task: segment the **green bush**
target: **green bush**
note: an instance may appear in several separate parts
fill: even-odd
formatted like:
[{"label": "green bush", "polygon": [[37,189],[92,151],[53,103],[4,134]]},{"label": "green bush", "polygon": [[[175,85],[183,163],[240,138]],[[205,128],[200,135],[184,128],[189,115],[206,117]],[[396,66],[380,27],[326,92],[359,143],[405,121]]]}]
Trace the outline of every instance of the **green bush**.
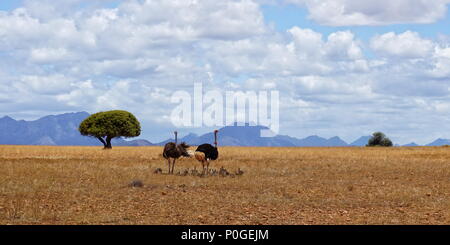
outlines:
[{"label": "green bush", "polygon": [[393,146],[393,144],[391,140],[385,136],[385,134],[381,132],[375,132],[369,140],[367,145],[365,146],[380,146],[389,147]]}]

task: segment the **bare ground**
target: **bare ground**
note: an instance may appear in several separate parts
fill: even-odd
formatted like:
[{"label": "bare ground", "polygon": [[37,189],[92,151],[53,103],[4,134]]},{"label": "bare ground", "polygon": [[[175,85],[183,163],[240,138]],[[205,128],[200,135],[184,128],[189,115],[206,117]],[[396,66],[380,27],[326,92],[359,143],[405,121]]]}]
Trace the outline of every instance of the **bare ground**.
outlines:
[{"label": "bare ground", "polygon": [[[191,175],[167,175],[167,162],[161,157],[162,147],[115,147],[111,150],[103,150],[99,147],[0,146],[0,224],[450,224],[450,147],[340,148],[279,148],[221,147],[219,159],[211,163],[211,167],[217,169],[223,166],[232,174],[240,168],[245,172],[241,175],[223,177],[219,175],[202,177]],[[195,159],[186,158],[176,161],[175,172],[202,167]],[[154,174],[156,168],[161,168],[164,173]],[[133,180],[143,185],[132,185]]]}]

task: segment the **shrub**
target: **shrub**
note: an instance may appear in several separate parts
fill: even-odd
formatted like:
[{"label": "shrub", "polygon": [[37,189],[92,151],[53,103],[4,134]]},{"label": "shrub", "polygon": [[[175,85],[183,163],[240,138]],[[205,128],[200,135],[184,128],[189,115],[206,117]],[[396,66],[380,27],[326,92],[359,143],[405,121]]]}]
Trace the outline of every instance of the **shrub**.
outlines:
[{"label": "shrub", "polygon": [[380,146],[389,147],[393,146],[393,144],[391,140],[385,136],[385,134],[381,132],[375,132],[369,140],[367,145],[365,146]]}]

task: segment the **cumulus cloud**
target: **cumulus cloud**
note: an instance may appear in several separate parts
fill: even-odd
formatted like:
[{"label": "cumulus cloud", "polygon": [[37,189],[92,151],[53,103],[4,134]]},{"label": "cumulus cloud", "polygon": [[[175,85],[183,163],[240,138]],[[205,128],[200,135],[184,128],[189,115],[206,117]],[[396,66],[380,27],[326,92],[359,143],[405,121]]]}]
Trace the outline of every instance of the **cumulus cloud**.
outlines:
[{"label": "cumulus cloud", "polygon": [[436,47],[434,51],[434,53],[432,61],[432,67],[429,71],[429,73],[432,77],[440,79],[446,79],[450,78],[450,47]]},{"label": "cumulus cloud", "polygon": [[62,48],[35,48],[31,50],[30,51],[30,60],[31,62],[40,63],[47,63],[62,62],[62,61],[70,59],[71,55],[66,49]]},{"label": "cumulus cloud", "polygon": [[322,57],[325,55],[336,60],[354,60],[363,58],[362,51],[359,43],[355,39],[354,35],[349,31],[340,31],[332,33],[328,36],[326,41],[324,41],[321,34],[310,29],[302,29],[298,27],[294,27],[287,31],[292,35],[294,48],[301,57],[308,58],[317,58]]},{"label": "cumulus cloud", "polygon": [[356,1],[352,0],[287,0],[285,2],[297,4],[307,7],[309,12],[309,18],[323,25],[338,26],[382,25],[412,23],[432,23],[444,17],[446,13],[449,0],[435,0],[431,1],[425,0],[398,0],[394,1],[388,0],[360,0]]},{"label": "cumulus cloud", "polygon": [[72,78],[65,76],[61,74],[51,74],[53,75],[46,76],[26,75],[21,78],[21,83],[16,83],[16,86],[20,86],[22,90],[30,90],[38,94],[58,94],[66,92],[71,91],[72,82]]},{"label": "cumulus cloud", "polygon": [[404,58],[420,58],[429,57],[434,50],[436,44],[430,40],[424,39],[420,37],[418,33],[409,31],[407,31],[398,35],[393,32],[386,33],[382,35],[375,36],[370,43],[371,48],[382,55],[389,56]]},{"label": "cumulus cloud", "polygon": [[[390,125],[390,119],[399,125],[406,125],[405,121],[415,121],[414,113],[433,114],[434,123],[448,111],[448,103],[444,98],[449,94],[450,64],[449,42],[443,38],[439,41],[427,39],[412,31],[401,33],[383,33],[364,43],[351,31],[341,30],[325,34],[311,29],[295,26],[284,32],[275,31],[265,24],[258,2],[250,0],[202,1],[125,1],[113,8],[102,7],[101,2],[106,0],[91,1],[71,0],[52,5],[52,1],[28,1],[23,7],[0,14],[0,114],[37,115],[67,111],[95,111],[113,109],[125,109],[135,113],[144,125],[144,136],[151,139],[172,126],[168,123],[171,110],[175,107],[170,101],[171,94],[180,88],[191,93],[193,82],[204,82],[204,89],[233,90],[278,89],[281,96],[281,132],[299,137],[317,134],[327,137],[338,135],[349,141],[361,135],[369,134],[383,122],[379,129],[388,133],[397,132]],[[351,2],[353,9],[363,13],[360,24],[367,20],[390,19],[378,17],[376,7],[373,14]],[[423,124],[407,124],[410,133],[419,128],[425,133]],[[329,13],[330,18],[344,18],[342,12]],[[374,57],[367,57],[365,48],[375,52]],[[312,7],[320,2],[307,1],[305,6]],[[336,8],[348,2],[336,0]],[[395,137],[406,140],[404,133],[398,133]],[[323,4],[324,9],[331,7]]]},{"label": "cumulus cloud", "polygon": [[370,71],[375,80],[373,83],[373,89],[378,93],[385,93],[399,96],[403,95],[414,96],[436,97],[449,95],[449,85],[448,81],[450,73],[448,66],[450,60],[448,50],[449,43],[441,43],[424,38],[415,32],[407,31],[400,34],[396,34],[392,32],[387,33],[373,37],[370,42],[371,47],[382,60]]},{"label": "cumulus cloud", "polygon": [[343,32],[341,31],[339,32],[333,33],[329,35],[327,44],[325,48],[330,56],[336,59],[347,59],[354,60],[363,58],[362,51],[358,43],[354,40],[354,36],[351,32],[347,31]]}]

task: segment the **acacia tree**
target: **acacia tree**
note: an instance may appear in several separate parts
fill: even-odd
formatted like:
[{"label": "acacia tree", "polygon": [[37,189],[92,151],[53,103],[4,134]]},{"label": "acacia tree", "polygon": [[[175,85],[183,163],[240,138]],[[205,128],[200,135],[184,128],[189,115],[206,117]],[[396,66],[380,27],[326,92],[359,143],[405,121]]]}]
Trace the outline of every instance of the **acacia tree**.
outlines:
[{"label": "acacia tree", "polygon": [[87,136],[96,137],[99,141],[103,143],[105,149],[112,149],[111,140],[116,137],[135,137],[140,135],[141,130],[139,122],[134,115],[129,112],[121,110],[111,110],[113,111],[100,112],[93,114],[81,122],[79,126],[79,131],[82,135]]},{"label": "acacia tree", "polygon": [[365,146],[382,146],[389,147],[393,146],[393,144],[391,140],[385,136],[385,134],[381,132],[375,132],[371,138],[369,140],[367,145]]}]

